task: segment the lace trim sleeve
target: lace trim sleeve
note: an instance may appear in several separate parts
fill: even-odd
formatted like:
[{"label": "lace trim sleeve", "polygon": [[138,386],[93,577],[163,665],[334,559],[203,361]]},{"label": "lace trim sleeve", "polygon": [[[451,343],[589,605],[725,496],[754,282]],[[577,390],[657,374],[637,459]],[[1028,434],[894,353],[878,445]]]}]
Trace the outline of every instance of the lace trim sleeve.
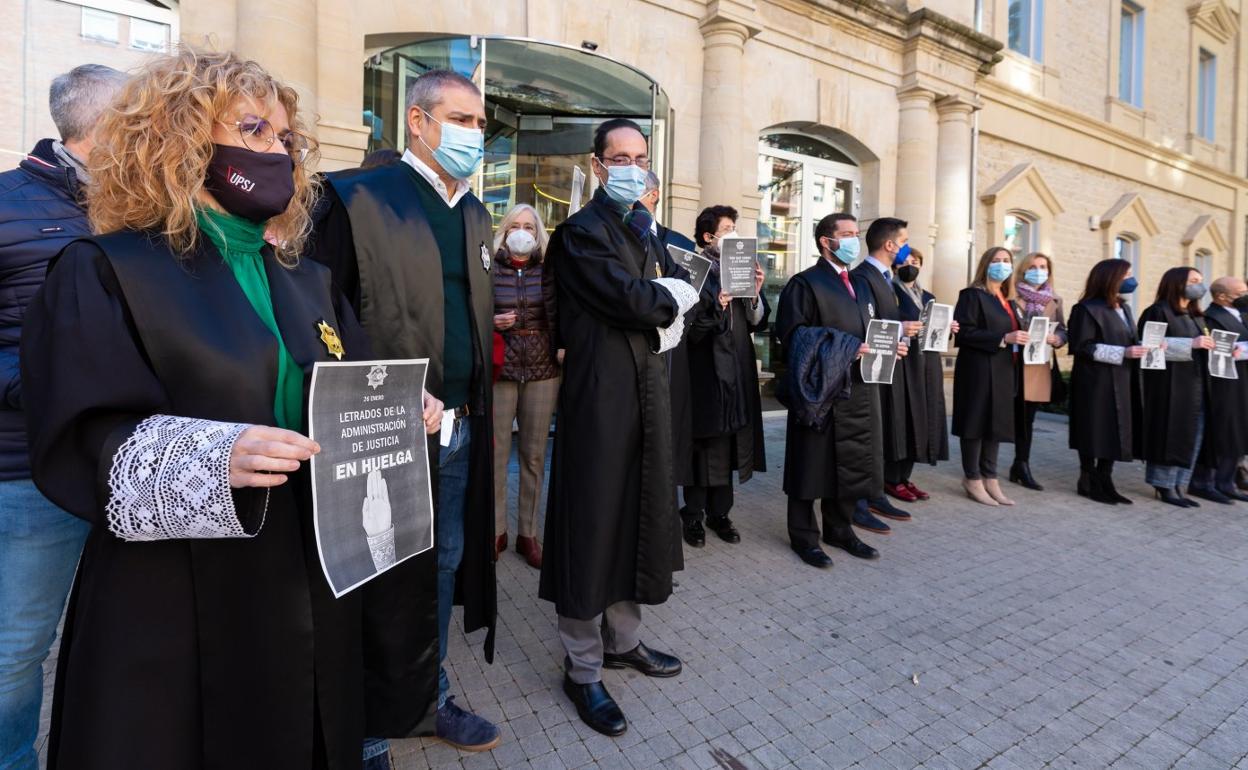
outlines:
[{"label": "lace trim sleeve", "polygon": [[[255,536],[263,524],[263,512],[253,533],[246,530],[237,512],[229,480],[230,455],[237,438],[250,425],[155,414],[141,422],[114,455],[108,481],[109,495],[106,511],[109,529],[119,538],[129,541],[148,541],[176,539],[240,538]],[[268,493],[266,489],[265,508],[267,513]]]},{"label": "lace trim sleeve", "polygon": [[374,536],[367,536],[367,539],[375,569],[381,570],[391,566],[396,562],[396,555],[394,530],[393,526],[387,530]]},{"label": "lace trim sleeve", "polygon": [[1175,362],[1188,362],[1193,360],[1192,350],[1193,342],[1192,338],[1178,337],[1168,337],[1164,339],[1166,343],[1165,354],[1165,360]]},{"label": "lace trim sleeve", "polygon": [[684,314],[696,304],[699,299],[697,291],[687,282],[679,278],[661,277],[652,280],[667,291],[678,305],[678,311],[672,324],[665,328],[657,328],[658,344],[655,353],[663,353],[676,347],[682,338],[684,330]]},{"label": "lace trim sleeve", "polygon": [[1115,365],[1122,365],[1125,357],[1125,348],[1121,346],[1110,345],[1097,343],[1093,352],[1093,359],[1098,362]]}]

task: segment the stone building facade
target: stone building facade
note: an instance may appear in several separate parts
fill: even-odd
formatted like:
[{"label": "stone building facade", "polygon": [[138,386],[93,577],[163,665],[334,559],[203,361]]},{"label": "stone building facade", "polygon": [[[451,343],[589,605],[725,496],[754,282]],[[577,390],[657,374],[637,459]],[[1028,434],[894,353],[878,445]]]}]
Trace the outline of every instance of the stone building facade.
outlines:
[{"label": "stone building facade", "polygon": [[[354,165],[369,148],[403,145],[397,85],[438,61],[484,81],[491,106],[491,153],[479,184],[499,213],[511,203],[539,195],[553,224],[565,215],[573,166],[589,169],[583,140],[613,88],[640,88],[664,188],[664,219],[688,233],[701,206],[723,202],[741,209],[741,231],[758,233],[772,292],[814,259],[812,223],[833,210],[850,209],[866,220],[890,214],[910,220],[912,240],[927,256],[924,282],[951,302],[981,251],[997,242],[1052,254],[1059,291],[1073,302],[1091,263],[1110,255],[1134,260],[1146,300],[1164,268],[1186,262],[1215,275],[1244,272],[1248,237],[1248,72],[1243,0],[470,0],[410,2],[364,0],[184,0],[169,5],[174,39],[238,50],[295,85],[316,114],[324,169]],[[156,6],[134,0],[0,0],[0,7],[26,10],[24,46],[0,53],[5,69],[23,68],[24,78],[0,80],[0,110],[23,117],[21,132],[5,123],[0,140],[5,165],[51,125],[46,119],[46,82],[59,70],[90,59],[129,66],[140,52],[81,39],[76,24],[29,17]]]}]

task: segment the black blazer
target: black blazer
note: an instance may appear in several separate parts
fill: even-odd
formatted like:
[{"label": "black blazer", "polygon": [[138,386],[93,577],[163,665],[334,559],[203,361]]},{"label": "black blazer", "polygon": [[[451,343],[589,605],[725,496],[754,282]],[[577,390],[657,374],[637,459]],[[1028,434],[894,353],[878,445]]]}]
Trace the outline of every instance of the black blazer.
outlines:
[{"label": "black blazer", "polygon": [[954,311],[954,318],[960,327],[955,339],[959,352],[955,365],[952,433],[962,438],[1014,442],[1013,401],[1017,386],[1013,346],[1002,346],[1003,337],[1022,326],[1012,305],[1003,305],[998,297],[979,287],[968,287],[960,292]]}]

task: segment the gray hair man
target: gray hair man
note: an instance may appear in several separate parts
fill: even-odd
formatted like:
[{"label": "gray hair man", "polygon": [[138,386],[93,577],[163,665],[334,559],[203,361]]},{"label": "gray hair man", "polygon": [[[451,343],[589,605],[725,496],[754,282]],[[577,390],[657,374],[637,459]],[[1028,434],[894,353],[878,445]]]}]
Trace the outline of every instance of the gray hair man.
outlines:
[{"label": "gray hair man", "polygon": [[36,766],[34,744],[37,737],[42,693],[42,664],[51,646],[89,526],[87,522],[57,508],[37,491],[31,479],[19,365],[19,346],[25,309],[42,284],[50,260],[71,240],[91,234],[80,198],[80,183],[86,181],[85,161],[93,144],[93,128],[127,76],[104,65],[86,64],[54,79],[50,94],[51,115],[61,137],[41,139],[17,168],[0,174],[0,326],[0,572],[0,606],[6,608],[0,640],[0,758],[19,767]]},{"label": "gray hair man", "polygon": [[[464,630],[488,629],[485,645],[486,660],[492,660],[495,614],[491,351],[493,326],[492,219],[469,185],[484,155],[485,109],[481,92],[470,79],[456,72],[435,69],[413,80],[406,94],[406,149],[399,163],[327,175],[325,215],[318,224],[311,257],[326,264],[371,337],[374,356],[386,359],[429,358],[426,389],[444,402],[446,412],[436,464],[430,463],[436,486],[436,547],[407,560],[363,588],[370,642],[366,662],[371,681],[368,735],[407,735],[430,707],[425,663],[446,658],[452,606],[458,596],[464,605]],[[437,667],[437,736],[457,748],[482,752],[501,742],[498,727],[454,704],[445,667]],[[384,744],[370,741],[365,750],[365,767],[386,766]]]}]

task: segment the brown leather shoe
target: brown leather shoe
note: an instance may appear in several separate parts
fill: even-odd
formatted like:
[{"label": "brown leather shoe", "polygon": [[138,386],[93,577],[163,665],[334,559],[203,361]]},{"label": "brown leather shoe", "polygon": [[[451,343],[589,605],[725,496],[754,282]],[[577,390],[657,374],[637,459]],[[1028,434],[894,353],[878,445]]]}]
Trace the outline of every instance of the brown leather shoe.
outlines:
[{"label": "brown leather shoe", "polygon": [[529,566],[540,570],[542,565],[542,548],[535,537],[530,537],[518,536],[516,542],[516,549],[518,553],[524,557]]},{"label": "brown leather shoe", "polygon": [[508,543],[508,534],[505,532],[496,538],[494,561],[497,562],[500,554],[505,551],[506,551]]}]

